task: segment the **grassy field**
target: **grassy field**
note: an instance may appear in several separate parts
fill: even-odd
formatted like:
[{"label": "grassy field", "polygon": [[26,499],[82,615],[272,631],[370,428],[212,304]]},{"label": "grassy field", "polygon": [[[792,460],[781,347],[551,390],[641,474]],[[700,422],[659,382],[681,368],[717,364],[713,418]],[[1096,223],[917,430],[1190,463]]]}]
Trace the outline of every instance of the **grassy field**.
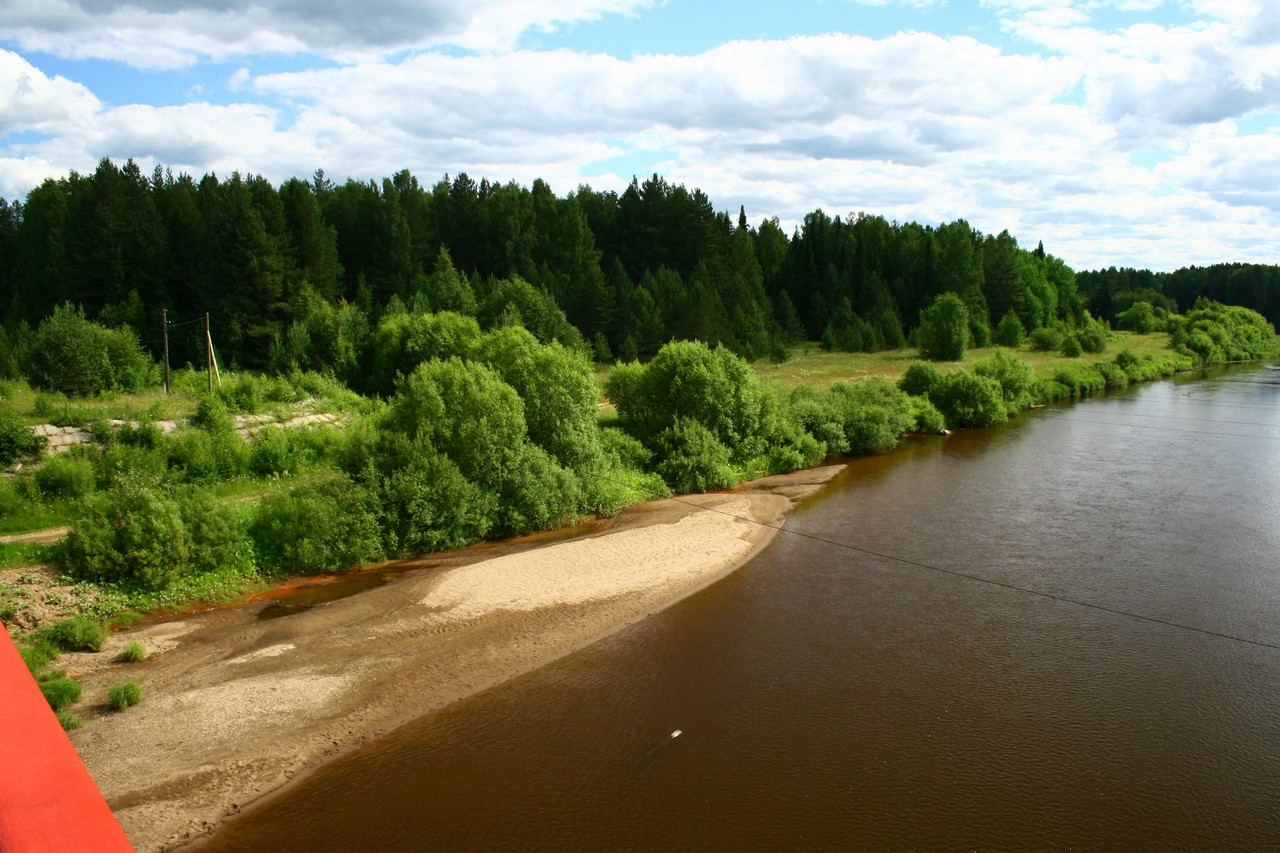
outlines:
[{"label": "grassy field", "polygon": [[[920,359],[915,348],[873,353],[824,352],[816,343],[808,342],[791,347],[791,357],[781,365],[763,359],[752,364],[753,370],[767,383],[786,389],[806,384],[825,388],[834,382],[880,377],[896,381],[911,362]],[[1161,357],[1169,355],[1169,335],[1162,333],[1140,335],[1122,331],[1110,332],[1107,350],[1100,354],[1085,354],[1077,358],[1066,358],[1055,352],[1035,352],[1023,346],[1016,354],[1031,365],[1037,376],[1049,376],[1060,367],[1068,365],[1088,365],[1113,359],[1117,353],[1127,349],[1140,356],[1151,355]],[[962,362],[940,363],[940,369],[959,366],[970,368],[1000,348],[969,348]],[[600,367],[595,374],[601,390],[602,418],[611,418],[612,408],[603,397],[603,389],[612,367]]]}]

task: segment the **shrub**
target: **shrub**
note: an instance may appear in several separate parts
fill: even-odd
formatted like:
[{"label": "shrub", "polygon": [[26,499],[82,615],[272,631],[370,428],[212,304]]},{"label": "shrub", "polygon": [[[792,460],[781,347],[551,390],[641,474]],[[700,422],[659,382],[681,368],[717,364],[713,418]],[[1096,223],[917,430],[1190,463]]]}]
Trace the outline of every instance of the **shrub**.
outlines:
[{"label": "shrub", "polygon": [[929,398],[943,415],[949,427],[987,427],[1004,420],[1007,416],[1002,387],[993,379],[963,370],[956,370],[943,375],[942,380],[931,393]]},{"label": "shrub", "polygon": [[736,455],[750,455],[762,432],[763,394],[758,378],[745,361],[725,347],[710,348],[702,342],[679,341],[665,344],[648,366],[619,366],[610,377],[605,393],[616,406],[621,424],[652,449],[663,443],[657,439],[679,421],[695,421],[710,431],[719,443]]},{"label": "shrub", "polygon": [[1103,322],[1091,319],[1086,316],[1086,322],[1078,332],[1077,337],[1081,348],[1085,353],[1098,354],[1105,352],[1107,346],[1108,330]]},{"label": "shrub", "polygon": [[1081,344],[1079,340],[1075,334],[1069,333],[1063,336],[1059,351],[1064,357],[1073,358],[1079,357],[1083,352]]},{"label": "shrub", "polygon": [[260,431],[248,451],[248,470],[253,474],[260,477],[276,476],[287,474],[291,468],[296,469],[294,464],[290,436],[283,428],[272,427]]},{"label": "shrub", "polygon": [[1001,387],[1006,408],[1012,411],[1020,410],[1030,404],[1034,382],[1034,373],[1029,363],[1006,351],[997,351],[974,366],[974,373],[995,380]]},{"label": "shrub", "polygon": [[584,493],[578,479],[572,472],[562,467],[544,449],[532,444],[525,444],[515,464],[508,473],[500,487],[501,498],[498,504],[498,532],[513,534],[530,531],[551,529],[571,524],[578,516]]},{"label": "shrub", "polygon": [[1012,348],[1018,348],[1022,346],[1025,340],[1025,330],[1020,319],[1015,311],[1011,307],[1000,321],[995,332],[994,341],[997,345]]},{"label": "shrub", "polygon": [[1101,373],[1091,368],[1079,365],[1073,365],[1057,369],[1052,379],[1067,390],[1069,397],[1082,397],[1105,390],[1106,382]]},{"label": "shrub", "polygon": [[931,361],[959,361],[963,358],[969,343],[969,314],[964,302],[955,293],[943,293],[936,298],[931,306],[921,312],[917,340],[921,357]]},{"label": "shrub", "polygon": [[1038,352],[1050,352],[1059,350],[1062,346],[1063,334],[1059,329],[1052,327],[1041,327],[1032,331],[1028,338],[1029,344],[1031,349]]},{"label": "shrub", "polygon": [[838,411],[846,443],[846,452],[853,454],[883,453],[893,449],[901,436],[915,425],[909,396],[885,379],[867,379],[856,382],[837,382],[832,385],[830,393]]},{"label": "shrub", "polygon": [[913,361],[908,366],[902,377],[898,380],[897,387],[905,393],[915,397],[927,396],[930,391],[941,379],[942,373],[933,363],[926,361]]},{"label": "shrub", "polygon": [[941,412],[925,397],[911,397],[910,401],[913,423],[910,431],[919,434],[937,434],[943,432],[947,423]]},{"label": "shrub", "polygon": [[1116,315],[1116,324],[1118,328],[1132,331],[1141,334],[1148,334],[1158,330],[1159,323],[1152,305],[1145,301],[1136,301],[1127,309]]},{"label": "shrub", "polygon": [[33,478],[34,484],[41,498],[45,500],[74,500],[82,498],[93,492],[95,485],[95,472],[93,464],[89,459],[67,453],[63,453],[48,459],[35,472]]},{"label": "shrub", "polygon": [[149,379],[153,366],[141,349],[136,334],[127,328],[118,330],[108,329],[87,320],[82,309],[67,304],[55,308],[52,314],[41,323],[34,336],[29,354],[29,374],[34,386],[74,396],[86,396],[113,389],[132,391],[140,389]]},{"label": "shrub", "polygon": [[121,660],[125,662],[132,663],[139,662],[145,660],[148,655],[146,648],[141,642],[133,641],[126,645],[121,654]]},{"label": "shrub", "polygon": [[125,682],[112,686],[108,691],[108,704],[113,710],[121,711],[142,702],[143,696],[140,686],[135,682]]},{"label": "shrub", "polygon": [[6,413],[0,412],[0,467],[9,466],[23,457],[38,455],[44,448],[45,442],[28,427],[20,423]]},{"label": "shrub", "polygon": [[106,627],[103,623],[84,616],[76,616],[58,622],[41,630],[40,635],[54,644],[60,649],[68,651],[99,651],[108,634]]},{"label": "shrub", "polygon": [[83,691],[81,683],[63,676],[39,682],[39,687],[47,702],[54,711],[60,711],[80,700]]},{"label": "shrub", "polygon": [[413,554],[462,547],[483,537],[490,529],[496,509],[494,496],[466,480],[454,462],[422,442],[412,442],[399,434],[387,433],[381,439],[377,453],[377,496],[387,551],[393,554]]},{"label": "shrub", "polygon": [[241,576],[249,575],[255,569],[253,548],[248,536],[247,508],[242,504],[222,502],[208,489],[188,489],[178,493],[176,497],[180,518],[190,538],[191,548],[190,571],[198,573],[220,572]]},{"label": "shrub", "polygon": [[696,420],[681,418],[659,434],[657,442],[661,459],[657,471],[669,485],[678,492],[704,492],[733,485],[739,480],[730,465],[731,451],[719,441],[711,430]]},{"label": "shrub", "polygon": [[178,505],[158,487],[127,478],[108,492],[92,496],[85,504],[62,550],[65,567],[77,577],[100,581],[131,584],[146,589],[163,589],[191,570],[192,539],[182,520]]},{"label": "shrub", "polygon": [[275,491],[260,503],[249,529],[260,566],[277,574],[334,571],[380,560],[383,554],[382,538],[374,502],[368,491],[341,474],[284,490]]}]

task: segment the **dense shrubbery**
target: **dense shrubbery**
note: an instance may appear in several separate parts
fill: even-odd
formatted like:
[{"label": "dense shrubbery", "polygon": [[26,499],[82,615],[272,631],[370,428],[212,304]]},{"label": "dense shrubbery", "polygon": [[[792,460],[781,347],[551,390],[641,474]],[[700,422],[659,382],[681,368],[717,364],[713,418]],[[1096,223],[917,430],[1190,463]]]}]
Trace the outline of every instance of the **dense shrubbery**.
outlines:
[{"label": "dense shrubbery", "polygon": [[38,454],[43,448],[44,441],[34,434],[31,429],[18,422],[5,413],[0,413],[0,467],[8,466],[25,456]]},{"label": "dense shrubbery", "polygon": [[338,474],[290,488],[276,490],[261,501],[249,530],[261,569],[273,575],[335,571],[381,560],[384,554],[376,504],[370,492],[343,475]]},{"label": "dense shrubbery", "polygon": [[1185,315],[1169,317],[1167,324],[1175,350],[1193,357],[1200,366],[1270,357],[1280,352],[1280,341],[1271,325],[1257,312],[1241,307],[1224,305],[1202,298]]},{"label": "dense shrubbery", "polygon": [[110,390],[135,391],[152,381],[155,368],[139,345],[137,336],[129,329],[109,329],[87,320],[82,309],[64,305],[55,308],[51,316],[42,322],[36,332],[28,354],[27,374],[36,387],[59,391],[70,396],[84,396]]}]

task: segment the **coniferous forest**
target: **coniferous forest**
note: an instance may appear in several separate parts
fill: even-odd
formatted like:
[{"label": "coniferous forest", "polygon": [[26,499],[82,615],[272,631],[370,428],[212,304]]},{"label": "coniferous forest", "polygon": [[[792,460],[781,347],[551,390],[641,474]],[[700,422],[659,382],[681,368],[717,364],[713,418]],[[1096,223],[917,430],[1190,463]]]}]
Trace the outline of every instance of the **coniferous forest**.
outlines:
[{"label": "coniferous forest", "polygon": [[[1236,265],[1158,273],[1123,269],[1076,273],[1040,246],[1027,251],[1007,232],[984,236],[962,219],[936,226],[891,222],[874,215],[833,216],[817,209],[789,234],[776,221],[718,212],[705,194],[657,177],[634,181],[621,195],[582,186],[562,198],[541,180],[529,187],[473,181],[464,173],[426,187],[406,171],[380,182],[335,184],[318,171],[311,180],[291,179],[276,187],[260,176],[194,177],[103,160],[93,174],[46,181],[21,201],[0,203],[0,323],[7,331],[5,347],[65,303],[81,307],[87,317],[107,327],[130,326],[157,357],[161,308],[175,324],[209,315],[220,352],[229,363],[247,369],[323,369],[362,390],[387,391],[387,379],[360,357],[385,316],[450,310],[476,317],[483,327],[501,318],[517,320],[542,340],[584,347],[597,361],[648,359],[668,340],[687,339],[723,345],[749,360],[784,356],[788,344],[813,339],[834,350],[865,351],[900,348],[918,326],[920,312],[942,293],[958,294],[968,309],[971,343],[982,347],[1011,312],[1026,333],[1048,326],[1079,327],[1087,312],[1111,323],[1137,301],[1172,311],[1188,309],[1200,295],[1257,310],[1273,323],[1280,320],[1280,268]],[[202,362],[202,336],[188,333],[171,341],[174,363]]]}]

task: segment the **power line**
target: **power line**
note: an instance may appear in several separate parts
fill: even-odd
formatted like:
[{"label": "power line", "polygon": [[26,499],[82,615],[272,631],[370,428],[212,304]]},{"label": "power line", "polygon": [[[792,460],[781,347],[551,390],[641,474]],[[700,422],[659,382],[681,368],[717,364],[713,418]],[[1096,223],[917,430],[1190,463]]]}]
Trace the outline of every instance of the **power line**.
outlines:
[{"label": "power line", "polygon": [[713,507],[707,507],[679,497],[668,498],[704,511],[724,515],[738,520],[857,553],[863,554],[933,572],[984,584],[1009,591],[1013,591],[1061,603],[1070,604],[1097,611],[1212,637],[1279,651],[1280,644],[1251,639],[1098,604],[1030,588],[969,573],[937,566],[869,549],[821,536],[791,529],[780,525],[773,525]]}]

